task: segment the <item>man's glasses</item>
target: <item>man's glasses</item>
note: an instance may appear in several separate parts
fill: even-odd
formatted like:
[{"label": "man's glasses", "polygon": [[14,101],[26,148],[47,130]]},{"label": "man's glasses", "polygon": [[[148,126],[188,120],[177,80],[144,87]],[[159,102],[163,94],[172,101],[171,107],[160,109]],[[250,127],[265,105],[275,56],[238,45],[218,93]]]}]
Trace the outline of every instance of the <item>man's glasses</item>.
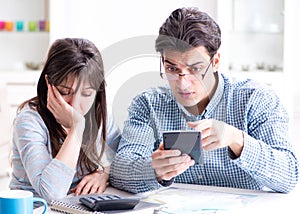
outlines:
[{"label": "man's glasses", "polygon": [[[211,58],[209,64],[206,66],[202,68],[195,67],[197,68],[195,69],[194,70],[193,66],[188,66],[189,72],[189,74],[185,74],[181,73],[178,72],[177,69],[180,71],[176,66],[172,66],[169,68],[165,68],[166,72],[162,72],[162,60],[160,60],[160,75],[162,79],[170,80],[171,81],[175,81],[180,79],[180,77],[185,77],[186,79],[193,80],[203,80],[211,64],[212,64],[213,58]],[[171,71],[167,71],[167,69],[169,70]]]}]

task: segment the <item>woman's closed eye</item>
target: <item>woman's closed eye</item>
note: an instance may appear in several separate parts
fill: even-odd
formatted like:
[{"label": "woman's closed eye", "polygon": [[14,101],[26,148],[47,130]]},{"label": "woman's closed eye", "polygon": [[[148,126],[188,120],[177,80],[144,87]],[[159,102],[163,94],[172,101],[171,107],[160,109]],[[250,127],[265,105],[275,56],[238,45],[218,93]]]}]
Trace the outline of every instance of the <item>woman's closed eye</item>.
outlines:
[{"label": "woman's closed eye", "polygon": [[63,96],[68,96],[73,94],[71,89],[65,88],[57,88],[58,92]]},{"label": "woman's closed eye", "polygon": [[95,93],[95,89],[91,88],[93,87],[88,87],[79,89],[79,91],[78,92],[74,92],[74,89],[70,88],[72,87],[58,86],[57,88],[58,92],[62,95],[60,96],[73,96],[73,95],[78,93],[79,94],[81,95],[79,96],[85,97],[89,97],[94,95]]},{"label": "woman's closed eye", "polygon": [[87,90],[83,90],[81,93],[82,96],[85,97],[89,97],[93,95],[95,91],[96,90],[88,89]]},{"label": "woman's closed eye", "polygon": [[[75,94],[70,90],[59,90],[59,93],[63,96],[69,96]],[[82,91],[81,94],[81,96],[85,97],[89,97],[93,95],[94,94],[93,91]]]}]

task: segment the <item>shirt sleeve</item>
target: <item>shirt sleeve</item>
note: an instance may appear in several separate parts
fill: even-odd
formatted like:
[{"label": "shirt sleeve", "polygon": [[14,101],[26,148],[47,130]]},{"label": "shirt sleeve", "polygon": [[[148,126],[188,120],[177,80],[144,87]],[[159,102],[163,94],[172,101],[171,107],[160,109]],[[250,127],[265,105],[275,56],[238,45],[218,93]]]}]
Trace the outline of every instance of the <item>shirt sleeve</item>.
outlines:
[{"label": "shirt sleeve", "polygon": [[118,149],[118,151],[112,163],[110,171],[110,180],[112,185],[120,189],[135,193],[148,191],[157,189],[161,186],[156,179],[154,170],[151,164],[151,155],[153,151],[155,142],[154,133],[150,118],[150,108],[145,97],[141,96],[134,99],[128,110],[129,114],[129,118],[125,122],[121,140]]},{"label": "shirt sleeve", "polygon": [[289,192],[294,188],[298,180],[298,162],[292,147],[289,141],[288,132],[288,116],[283,106],[280,104],[279,99],[273,92],[258,90],[252,94],[247,107],[247,130],[244,134],[244,147],[240,157],[234,160],[237,165],[249,174],[263,186],[277,192]]},{"label": "shirt sleeve", "polygon": [[[41,118],[36,114],[38,113],[29,110],[18,116],[15,120],[13,135],[13,143],[21,162],[21,166],[14,166],[15,173],[14,176],[20,176],[16,178],[20,181],[28,179],[34,190],[38,193],[40,197],[44,198],[47,202],[51,202],[51,200],[61,198],[67,195],[73,179],[75,172],[74,170],[70,168],[62,162],[52,157],[49,144],[50,142],[47,128]],[[21,170],[16,167],[23,168],[26,174],[24,178],[21,177]]]}]

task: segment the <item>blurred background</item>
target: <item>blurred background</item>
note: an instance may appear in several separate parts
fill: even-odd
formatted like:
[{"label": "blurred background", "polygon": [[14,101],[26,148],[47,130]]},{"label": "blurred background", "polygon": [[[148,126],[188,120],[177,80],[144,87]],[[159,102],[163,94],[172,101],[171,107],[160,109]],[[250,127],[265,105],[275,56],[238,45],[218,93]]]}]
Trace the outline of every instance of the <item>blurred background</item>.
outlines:
[{"label": "blurred background", "polygon": [[34,96],[36,92],[36,85],[50,44],[56,39],[64,37],[84,37],[94,42],[102,53],[106,72],[108,100],[116,120],[121,128],[126,117],[126,109],[130,101],[138,92],[149,87],[164,84],[158,75],[159,69],[159,55],[155,52],[154,43],[159,28],[172,11],[180,7],[197,7],[201,10],[205,11],[217,21],[222,30],[221,61],[220,72],[225,72],[237,77],[244,77],[253,78],[266,84],[276,92],[285,106],[290,116],[290,127],[291,139],[298,153],[300,152],[300,146],[297,140],[300,136],[297,132],[300,128],[300,90],[296,88],[300,75],[298,70],[297,53],[299,49],[300,27],[296,20],[300,20],[300,15],[296,8],[300,8],[300,0],[178,0],[150,1],[128,0],[123,1],[85,0],[0,0],[0,136],[0,189],[7,188],[7,183],[9,171],[8,159],[11,136],[11,124],[17,108],[20,103]]}]

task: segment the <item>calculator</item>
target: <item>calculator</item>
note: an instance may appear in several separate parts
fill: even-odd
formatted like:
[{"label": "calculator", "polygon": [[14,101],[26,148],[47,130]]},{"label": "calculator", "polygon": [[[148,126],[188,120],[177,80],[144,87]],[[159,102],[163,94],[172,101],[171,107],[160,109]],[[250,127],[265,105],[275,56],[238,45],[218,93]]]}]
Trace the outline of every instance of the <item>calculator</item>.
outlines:
[{"label": "calculator", "polygon": [[120,210],[125,210],[132,209],[139,203],[140,199],[138,198],[126,197],[122,197],[117,195],[109,194],[100,194],[102,195],[96,194],[89,194],[91,195],[86,195],[82,196],[79,200],[82,204],[91,209],[94,211],[99,211]]}]

